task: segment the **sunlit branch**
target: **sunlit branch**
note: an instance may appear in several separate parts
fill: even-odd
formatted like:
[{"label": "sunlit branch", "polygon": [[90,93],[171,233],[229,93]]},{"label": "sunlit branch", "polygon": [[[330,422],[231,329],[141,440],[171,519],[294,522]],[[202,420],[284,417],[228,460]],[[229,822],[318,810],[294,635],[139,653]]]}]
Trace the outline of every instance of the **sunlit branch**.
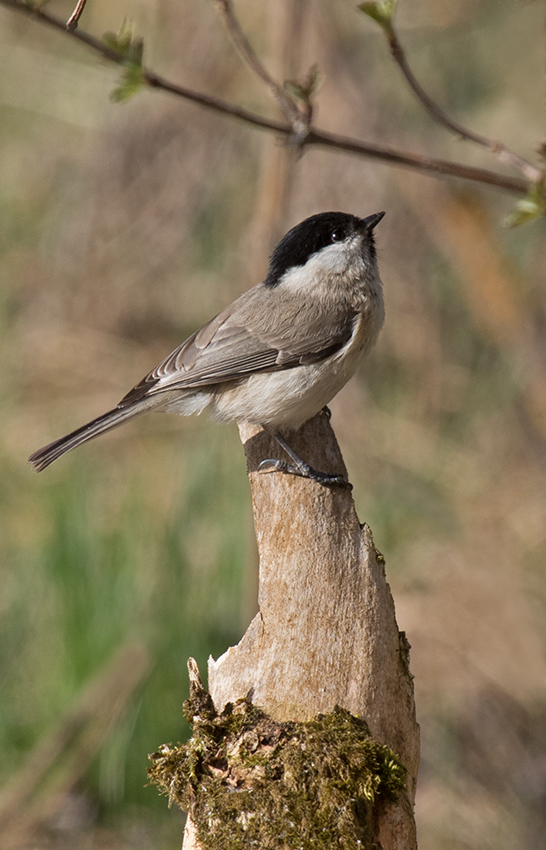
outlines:
[{"label": "sunlit branch", "polygon": [[268,72],[258,58],[242,29],[233,11],[231,0],[216,0],[216,6],[224,19],[233,42],[241,58],[250,69],[254,73],[262,80],[271,96],[277,104],[285,118],[294,128],[297,133],[302,133],[299,125],[303,123],[303,117],[298,108],[282,87]]},{"label": "sunlit branch", "polygon": [[[435,176],[453,177],[487,185],[515,194],[526,195],[528,191],[528,181],[506,176],[495,172],[398,150],[348,137],[333,134],[311,127],[302,141],[304,147],[314,145],[384,162]],[[173,83],[144,67],[142,76],[143,82],[151,87],[165,91],[220,114],[239,120],[256,127],[285,137],[289,140],[294,139],[294,127],[289,124],[271,119],[221,99]],[[121,66],[126,62],[124,56],[81,28],[67,29],[66,22],[46,9],[30,6],[20,0],[0,0],[0,4],[65,34],[86,45],[104,58]]]},{"label": "sunlit branch", "polygon": [[454,132],[461,138],[475,143],[486,148],[498,158],[501,162],[514,168],[524,175],[527,180],[536,183],[544,179],[544,174],[540,168],[509,149],[501,142],[476,133],[464,127],[446,114],[431,98],[418,81],[409,65],[404,51],[401,45],[394,27],[392,24],[385,30],[392,55],[412,90],[431,117],[437,122]]}]

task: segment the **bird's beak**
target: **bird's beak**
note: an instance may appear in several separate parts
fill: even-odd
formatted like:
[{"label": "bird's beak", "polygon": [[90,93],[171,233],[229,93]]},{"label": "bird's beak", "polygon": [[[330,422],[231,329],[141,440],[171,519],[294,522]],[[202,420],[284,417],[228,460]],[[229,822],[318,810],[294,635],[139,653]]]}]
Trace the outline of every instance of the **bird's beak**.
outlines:
[{"label": "bird's beak", "polygon": [[377,213],[372,214],[361,220],[362,228],[365,232],[371,232],[383,218],[385,215],[385,210]]}]

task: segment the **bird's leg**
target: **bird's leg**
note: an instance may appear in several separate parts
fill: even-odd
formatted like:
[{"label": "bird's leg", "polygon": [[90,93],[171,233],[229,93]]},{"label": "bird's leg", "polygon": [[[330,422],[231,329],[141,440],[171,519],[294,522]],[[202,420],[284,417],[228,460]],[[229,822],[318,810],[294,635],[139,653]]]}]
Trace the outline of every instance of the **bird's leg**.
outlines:
[{"label": "bird's leg", "polygon": [[293,464],[287,463],[286,461],[275,459],[266,459],[261,462],[257,470],[262,473],[278,471],[310,479],[328,486],[339,486],[352,489],[352,486],[342,475],[322,472],[315,469],[305,462],[287,442],[278,430],[266,429],[269,434],[276,439],[292,460]]}]

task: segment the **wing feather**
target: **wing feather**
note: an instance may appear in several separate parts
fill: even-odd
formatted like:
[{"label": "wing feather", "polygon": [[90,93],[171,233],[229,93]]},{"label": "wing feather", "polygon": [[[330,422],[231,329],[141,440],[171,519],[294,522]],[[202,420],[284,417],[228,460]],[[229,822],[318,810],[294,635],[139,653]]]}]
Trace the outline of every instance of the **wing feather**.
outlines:
[{"label": "wing feather", "polygon": [[154,394],[176,389],[190,389],[239,380],[255,372],[276,371],[318,362],[334,354],[349,340],[353,332],[356,312],[345,311],[339,314],[329,315],[330,321],[325,324],[320,309],[302,311],[301,300],[283,304],[283,313],[280,318],[274,304],[269,312],[267,303],[262,303],[264,296],[271,297],[265,289],[261,290],[258,316],[254,302],[259,287],[255,287],[216,316],[177,348],[122,399],[119,406],[126,406]]}]

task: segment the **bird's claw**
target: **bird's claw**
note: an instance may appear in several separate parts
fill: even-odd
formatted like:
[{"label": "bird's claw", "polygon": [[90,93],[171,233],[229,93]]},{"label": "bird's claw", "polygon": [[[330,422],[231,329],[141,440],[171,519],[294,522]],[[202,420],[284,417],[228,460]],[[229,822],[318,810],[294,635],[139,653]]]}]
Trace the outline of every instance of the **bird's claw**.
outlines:
[{"label": "bird's claw", "polygon": [[259,465],[258,472],[262,473],[266,473],[278,471],[288,473],[292,473],[292,471],[295,467],[282,460],[274,459],[264,459]]},{"label": "bird's claw", "polygon": [[330,408],[326,405],[321,409],[321,414],[326,417],[329,422],[331,419],[332,414]]},{"label": "bird's claw", "polygon": [[327,486],[337,486],[352,490],[352,485],[343,476],[332,473],[327,473],[316,470],[305,462],[300,465],[290,464],[285,461],[274,459],[265,459],[260,464],[257,471],[261,473],[280,472],[294,475],[312,480]]}]

